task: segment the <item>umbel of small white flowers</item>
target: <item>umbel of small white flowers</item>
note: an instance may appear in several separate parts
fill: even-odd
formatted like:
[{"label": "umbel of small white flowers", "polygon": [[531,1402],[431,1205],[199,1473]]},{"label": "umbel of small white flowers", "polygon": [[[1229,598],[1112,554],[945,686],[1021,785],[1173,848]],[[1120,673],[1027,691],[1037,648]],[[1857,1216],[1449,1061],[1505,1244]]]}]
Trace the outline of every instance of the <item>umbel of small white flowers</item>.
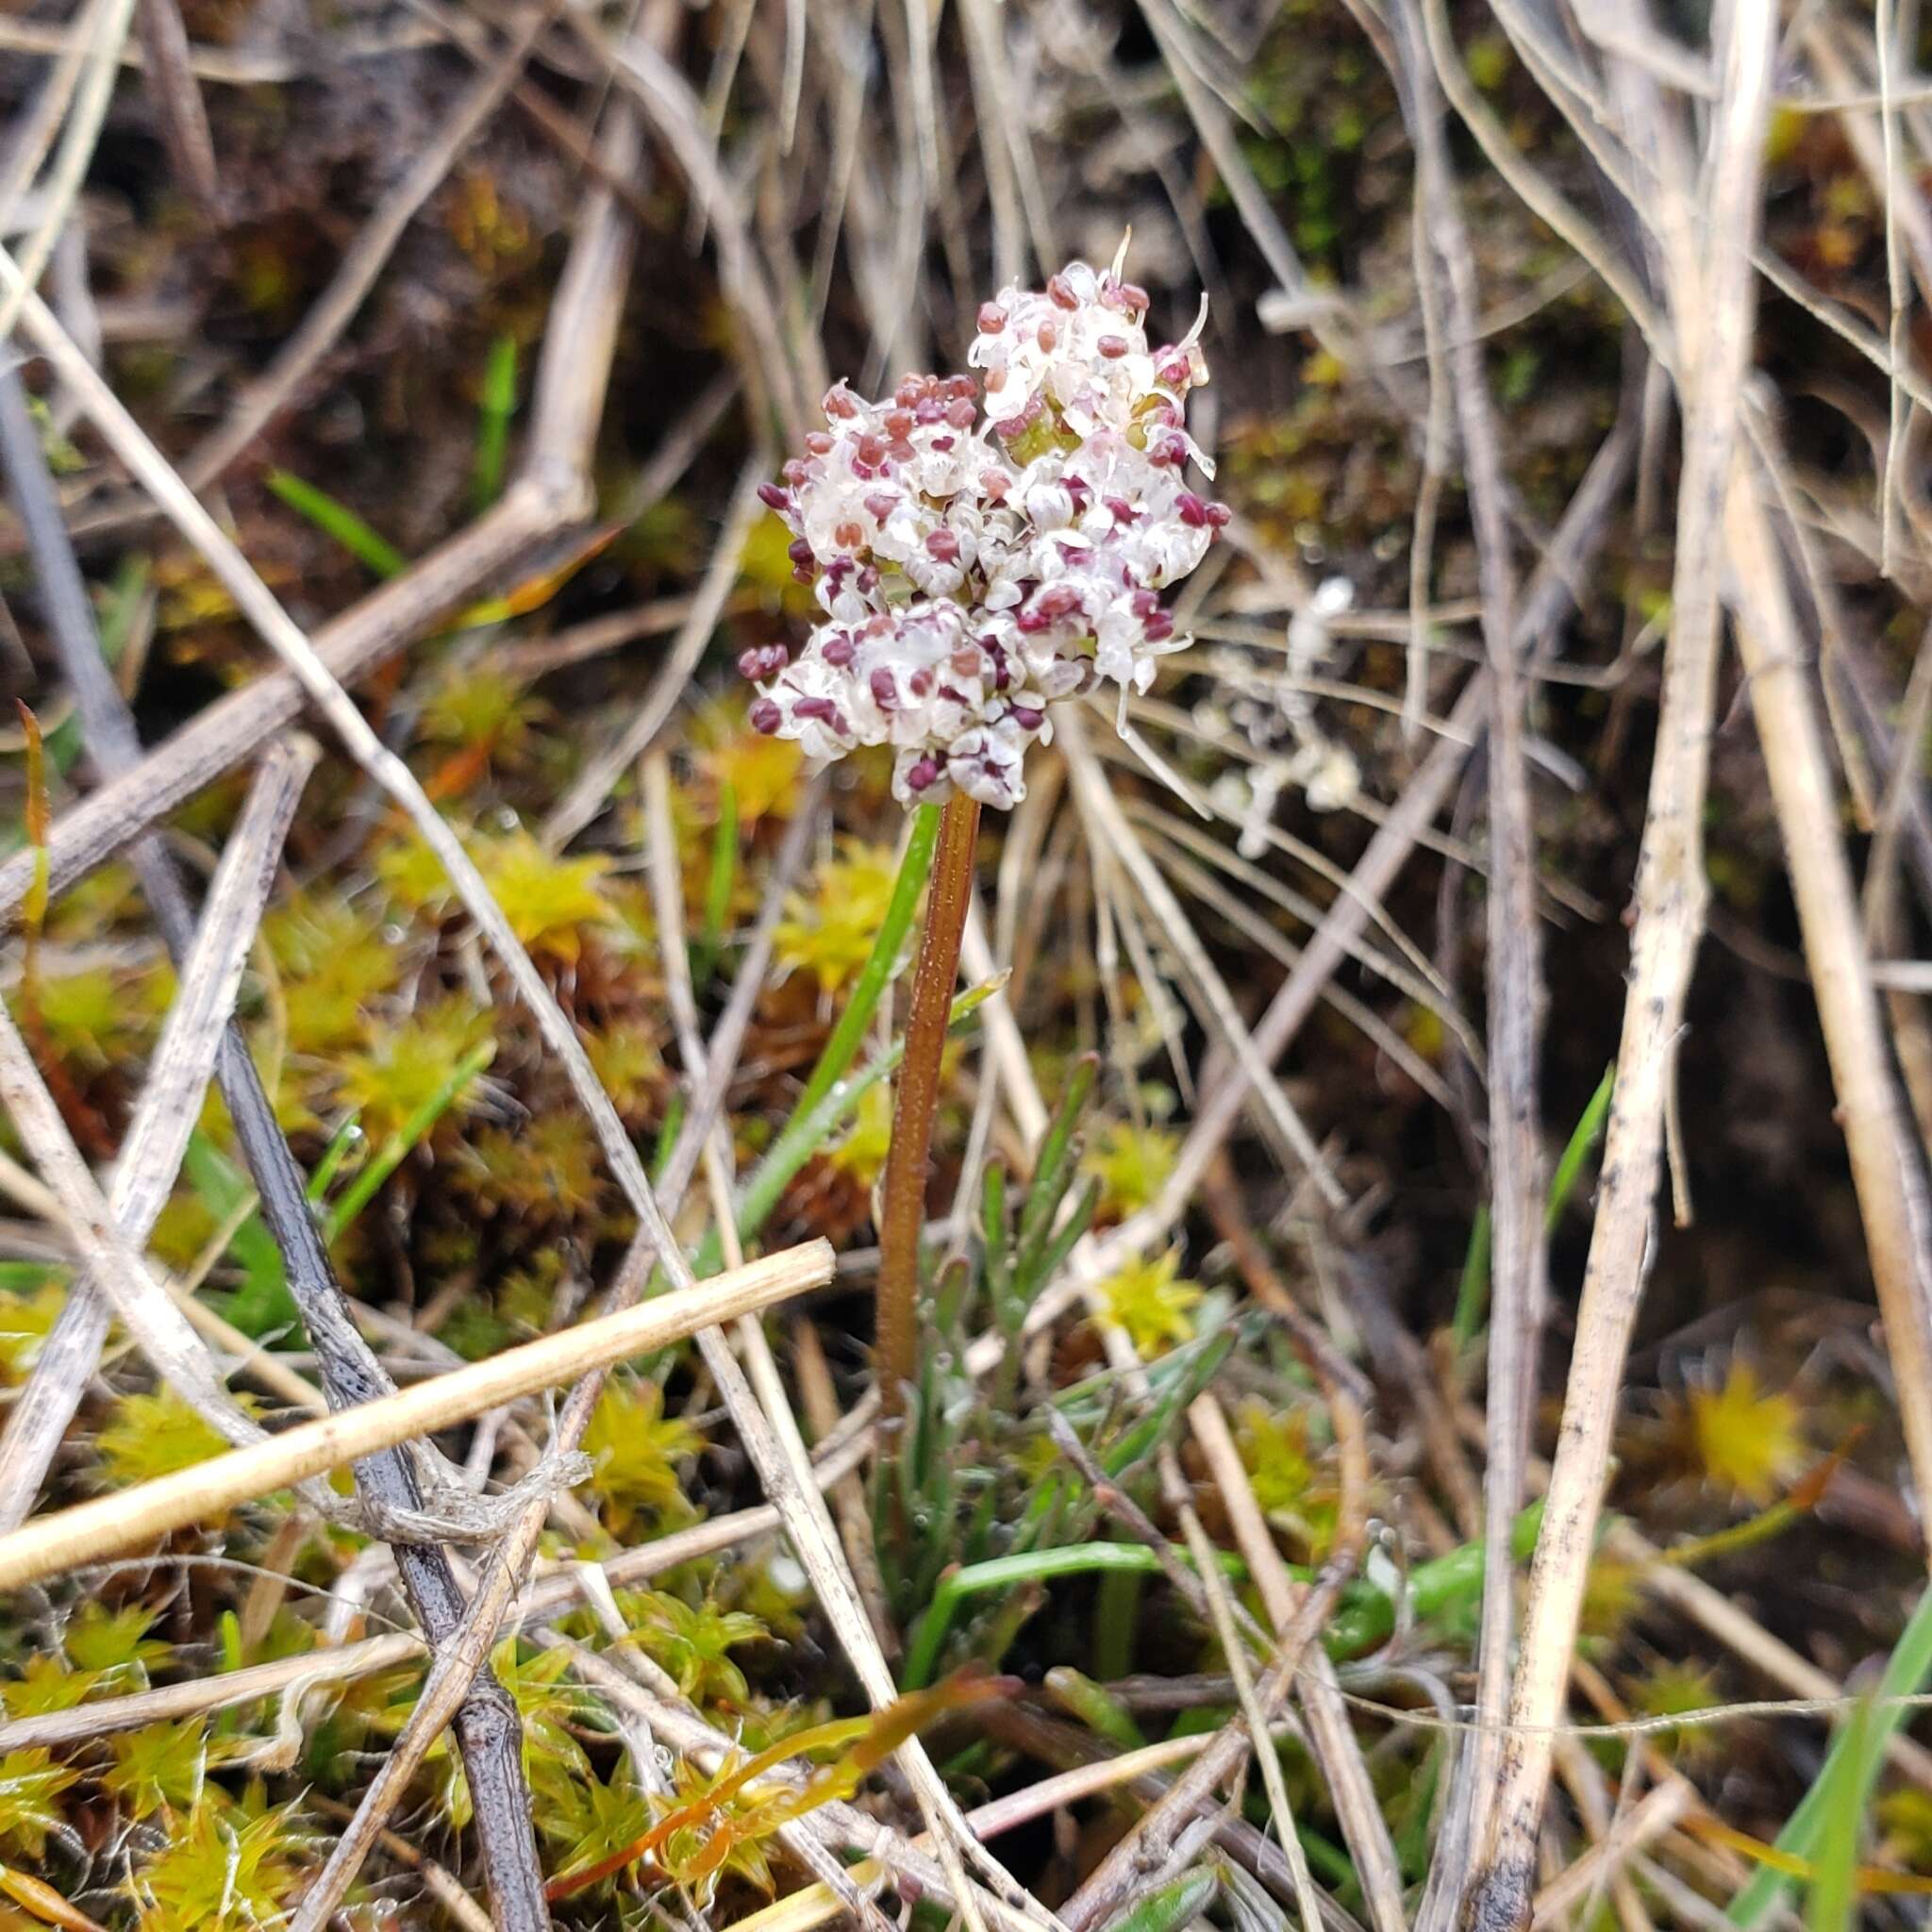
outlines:
[{"label": "umbel of small white flowers", "polygon": [[1074,261],[1038,291],[1010,287],[980,309],[970,375],[906,376],[889,402],[864,402],[841,382],[824,398],[826,425],[760,494],[795,534],[789,555],[826,613],[796,657],[782,643],[746,650],[739,669],[759,688],[749,717],[758,730],[799,741],[813,759],[833,759],[862,744],[895,747],[894,793],[903,801],[943,799],[955,788],[986,805],[1008,808],[1024,796],[1024,752],[1051,734],[1050,705],[1110,679],[1125,693],[1148,690],[1159,657],[1185,647],[1159,593],[1198,566],[1230,513],[1186,485],[1188,460],[1212,471],[1184,429],[1183,400],[1208,374],[1197,341],[1206,311],[1180,343],[1148,349],[1145,291],[1121,279],[1119,261],[1106,272]]}]

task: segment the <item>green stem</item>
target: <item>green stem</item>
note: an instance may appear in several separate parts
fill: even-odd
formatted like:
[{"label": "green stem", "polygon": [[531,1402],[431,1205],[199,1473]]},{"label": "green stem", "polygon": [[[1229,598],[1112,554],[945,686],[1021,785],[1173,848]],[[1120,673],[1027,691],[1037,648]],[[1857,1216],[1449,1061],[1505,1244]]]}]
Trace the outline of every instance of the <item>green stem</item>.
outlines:
[{"label": "green stem", "polygon": [[[959,1606],[974,1594],[1072,1574],[1147,1575],[1160,1569],[1159,1557],[1147,1545],[1091,1542],[1011,1554],[955,1569],[941,1578],[909,1641],[901,1687],[907,1692],[924,1687],[937,1666]],[[1409,1573],[1407,1595],[1415,1619],[1424,1624],[1474,1602],[1482,1589],[1485,1549],[1480,1541],[1468,1543]],[[1352,1588],[1324,1634],[1324,1647],[1336,1657],[1350,1657],[1374,1648],[1393,1632],[1395,1607],[1382,1591],[1365,1583]],[[1540,1502],[1520,1513],[1512,1529],[1512,1553],[1521,1560],[1533,1551],[1543,1510]],[[1245,1570],[1233,1556],[1221,1557],[1230,1575],[1245,1576]],[[1307,1582],[1314,1573],[1290,1564],[1290,1574]]]},{"label": "green stem", "polygon": [[907,1387],[917,1373],[919,1245],[924,1216],[931,1141],[941,1086],[941,1066],[964,925],[971,900],[979,803],[956,790],[944,807],[933,883],[912,990],[912,998],[883,1188],[874,1369],[885,1424],[902,1419]]},{"label": "green stem", "polygon": [[[960,1602],[990,1591],[1007,1591],[1024,1583],[1081,1574],[1151,1574],[1160,1569],[1160,1556],[1145,1544],[1096,1542],[1004,1556],[954,1570],[941,1579],[908,1644],[902,1687],[908,1693],[928,1684]],[[1223,1556],[1224,1566],[1235,1576],[1245,1575],[1245,1569],[1233,1556]]]}]

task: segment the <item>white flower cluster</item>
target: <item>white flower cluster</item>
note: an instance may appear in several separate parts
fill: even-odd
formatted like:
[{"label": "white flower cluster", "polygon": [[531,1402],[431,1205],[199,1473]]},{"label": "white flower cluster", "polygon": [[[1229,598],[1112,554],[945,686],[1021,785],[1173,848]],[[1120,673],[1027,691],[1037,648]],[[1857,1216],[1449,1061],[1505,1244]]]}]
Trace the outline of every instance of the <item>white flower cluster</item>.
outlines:
[{"label": "white flower cluster", "polygon": [[1183,399],[1208,375],[1194,328],[1181,343],[1149,350],[1143,321],[1149,298],[1117,274],[1074,262],[1039,291],[1009,289],[981,308],[969,363],[984,373],[983,410],[973,375],[908,375],[889,402],[866,403],[840,383],[824,398],[826,425],[761,493],[795,534],[790,556],[826,613],[797,658],[778,643],[744,652],[739,668],[760,688],[749,715],[758,729],[799,741],[813,758],[834,758],[859,745],[892,744],[896,796],[937,799],[955,787],[986,804],[1008,808],[1024,796],[1024,752],[1051,730],[1047,706],[1108,678],[1127,691],[1148,689],[1159,656],[1183,647],[1158,592],[1197,567],[1229,513],[1187,487],[1188,460],[1208,467],[1183,428]]}]

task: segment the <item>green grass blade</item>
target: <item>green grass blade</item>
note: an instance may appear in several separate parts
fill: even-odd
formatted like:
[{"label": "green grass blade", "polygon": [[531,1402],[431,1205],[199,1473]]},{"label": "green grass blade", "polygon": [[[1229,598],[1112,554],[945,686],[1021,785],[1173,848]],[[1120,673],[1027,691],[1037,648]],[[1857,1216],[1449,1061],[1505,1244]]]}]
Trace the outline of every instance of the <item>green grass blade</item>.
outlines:
[{"label": "green grass blade", "polygon": [[306,1190],[307,1197],[311,1206],[320,1206],[335,1177],[360,1140],[359,1110],[352,1112],[338,1127],[325,1147]]},{"label": "green grass blade", "polygon": [[[1777,1849],[1820,1863],[1840,1804],[1838,1780],[1846,1778],[1857,1802],[1855,1815],[1862,1819],[1889,1741],[1910,1711],[1904,1700],[1923,1692],[1932,1675],[1932,1588],[1922,1596],[1890,1656],[1871,1706],[1859,1723],[1847,1724],[1835,1738],[1818,1775],[1776,1839]],[[1767,1869],[1757,1873],[1731,1902],[1726,1916],[1740,1927],[1757,1927],[1786,1899],[1791,1879]]]},{"label": "green grass blade", "polygon": [[[1607,1069],[1579,1119],[1558,1160],[1546,1199],[1545,1227],[1555,1229],[1604,1130],[1612,1095],[1615,1066]],[[1490,1284],[1491,1222],[1487,1205],[1477,1208],[1459,1283],[1452,1330],[1458,1351],[1467,1347],[1480,1331],[1486,1313]]]},{"label": "green grass blade", "polygon": [[[111,667],[118,664],[131,638],[151,572],[145,557],[134,557],[122,563],[111,587],[102,595],[96,629],[102,657]],[[64,776],[72,768],[84,741],[77,711],[72,712],[45,735],[45,754],[53,769]]]},{"label": "green grass blade", "polygon": [[691,946],[692,982],[699,987],[708,984],[715,968],[722,946],[739,864],[739,820],[735,788],[727,778],[721,783],[719,819],[713,832],[703,920],[699,939]]},{"label": "green grass blade", "polygon": [[806,1085],[793,1119],[811,1112],[852,1063],[885,991],[897,971],[936,851],[941,814],[938,806],[924,805],[913,811],[906,850],[880,928],[848,1001]]},{"label": "green grass blade", "polygon": [[[230,1235],[227,1251],[242,1269],[242,1283],[227,1298],[222,1312],[234,1326],[256,1340],[282,1329],[299,1333],[299,1311],[288,1287],[281,1251],[258,1212],[249,1212]],[[218,1228],[255,1196],[251,1182],[221,1150],[198,1129],[191,1133],[182,1170]]]},{"label": "green grass blade", "polygon": [[1849,1749],[1838,1765],[1828,1766],[1822,1781],[1821,1842],[1807,1902],[1807,1932],[1850,1932],[1856,1909],[1856,1870],[1865,1795],[1858,1783],[1859,1759],[1865,1755],[1870,1711],[1861,1705],[1846,1727]]},{"label": "green grass blade", "polygon": [[1472,1345],[1480,1331],[1486,1313],[1490,1284],[1491,1224],[1490,1209],[1486,1202],[1476,1208],[1459,1282],[1451,1328],[1458,1354]]},{"label": "green grass blade", "polygon": [[506,332],[496,337],[491,346],[481,391],[471,491],[472,508],[479,513],[494,503],[501,492],[506,465],[509,425],[515,409],[519,357],[515,337]]},{"label": "green grass blade", "polygon": [[[1160,1569],[1160,1556],[1145,1543],[1087,1542],[1001,1557],[951,1571],[941,1580],[908,1645],[901,1684],[906,1692],[923,1688],[929,1682],[960,1604],[971,1596],[993,1591],[1005,1593],[1023,1584],[1078,1574],[1111,1573],[1151,1574]],[[1221,1553],[1222,1566],[1231,1577],[1245,1579],[1246,1568],[1231,1553]]]},{"label": "green grass blade", "polygon": [[1214,1901],[1220,1890],[1220,1874],[1214,1866],[1205,1866],[1188,1872],[1128,1905],[1108,1922],[1106,1932],[1177,1932],[1194,1922]]},{"label": "green grass blade", "polygon": [[391,1174],[424,1140],[495,1055],[495,1041],[484,1041],[463,1058],[435,1091],[390,1136],[329,1210],[325,1223],[325,1238],[332,1243],[349,1227]]},{"label": "green grass blade", "polygon": [[408,559],[355,512],[325,491],[282,469],[271,469],[266,477],[267,486],[279,500],[327,534],[375,575],[386,579],[401,576],[408,568]]},{"label": "green grass blade", "polygon": [[1613,1091],[1615,1070],[1612,1064],[1606,1071],[1563,1150],[1551,1183],[1546,1208],[1546,1229],[1554,1232],[1582,1174],[1587,1161],[1602,1137]]},{"label": "green grass blade", "polygon": [[727,779],[720,786],[720,815],[713,841],[703,927],[703,948],[708,955],[715,955],[723,937],[737,873],[739,851],[739,818],[735,787]]},{"label": "green grass blade", "polygon": [[1017,1325],[1017,1313],[1009,1294],[1008,1218],[1005,1165],[996,1158],[988,1162],[983,1174],[981,1213],[985,1275],[993,1314],[1002,1331],[1010,1335]]},{"label": "green grass blade", "polygon": [[651,1166],[651,1175],[654,1187],[661,1184],[683,1126],[688,1108],[682,1090],[675,1090],[671,1096],[654,1146]]},{"label": "green grass blade", "polygon": [[1141,1749],[1148,1740],[1126,1707],[1102,1684],[1071,1666],[1059,1665],[1047,1670],[1043,1684],[1050,1697],[1096,1734],[1123,1750]]},{"label": "green grass blade", "polygon": [[[798,1107],[744,1185],[737,1205],[740,1240],[753,1240],[775,1208],[786,1187],[807,1162],[849,1120],[864,1092],[897,1067],[905,1050],[902,1037],[858,1074],[832,1086],[808,1111]],[[958,1027],[1005,984],[1005,975],[956,996],[950,1010],[949,1027]],[[700,1278],[717,1273],[723,1266],[723,1244],[714,1227],[704,1240],[693,1266]]]},{"label": "green grass blade", "polygon": [[1078,1121],[1095,1081],[1099,1064],[1098,1055],[1085,1054],[1076,1061],[1068,1078],[1065,1091],[1042,1138],[1019,1230],[1020,1273],[1030,1273],[1028,1258],[1044,1242],[1072,1174],[1076,1152],[1074,1137]]}]

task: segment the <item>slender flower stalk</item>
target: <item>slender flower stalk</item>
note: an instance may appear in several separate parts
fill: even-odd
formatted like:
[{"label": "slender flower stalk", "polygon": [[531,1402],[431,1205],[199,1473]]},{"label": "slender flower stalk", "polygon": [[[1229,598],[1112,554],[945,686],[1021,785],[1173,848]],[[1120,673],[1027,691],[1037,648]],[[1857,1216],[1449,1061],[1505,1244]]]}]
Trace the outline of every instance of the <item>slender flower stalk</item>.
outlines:
[{"label": "slender flower stalk", "polygon": [[861,746],[891,746],[895,797],[944,811],[897,1094],[881,1210],[876,1370],[886,1416],[898,1416],[916,1362],[919,1243],[943,1041],[967,908],[980,807],[1008,808],[1024,797],[1024,753],[1052,736],[1051,705],[1110,682],[1125,699],[1151,688],[1159,658],[1186,647],[1159,593],[1196,568],[1230,514],[1188,486],[1188,463],[1213,472],[1184,428],[1185,397],[1208,374],[1198,340],[1206,310],[1180,342],[1149,348],[1146,292],[1122,279],[1120,258],[1104,272],[1074,261],[1036,291],[1010,287],[980,309],[967,374],[907,375],[888,401],[866,402],[840,382],[824,397],[825,425],[760,493],[792,530],[791,561],[825,613],[798,655],[780,642],[745,651],[739,669],[758,687],[750,722],[827,761]]},{"label": "slender flower stalk", "polygon": [[883,1413],[889,1421],[904,1413],[906,1388],[916,1379],[919,1252],[942,1053],[970,898],[981,804],[970,794],[957,790],[943,808],[937,857],[912,987],[911,1004],[883,1184],[874,1368]]}]

